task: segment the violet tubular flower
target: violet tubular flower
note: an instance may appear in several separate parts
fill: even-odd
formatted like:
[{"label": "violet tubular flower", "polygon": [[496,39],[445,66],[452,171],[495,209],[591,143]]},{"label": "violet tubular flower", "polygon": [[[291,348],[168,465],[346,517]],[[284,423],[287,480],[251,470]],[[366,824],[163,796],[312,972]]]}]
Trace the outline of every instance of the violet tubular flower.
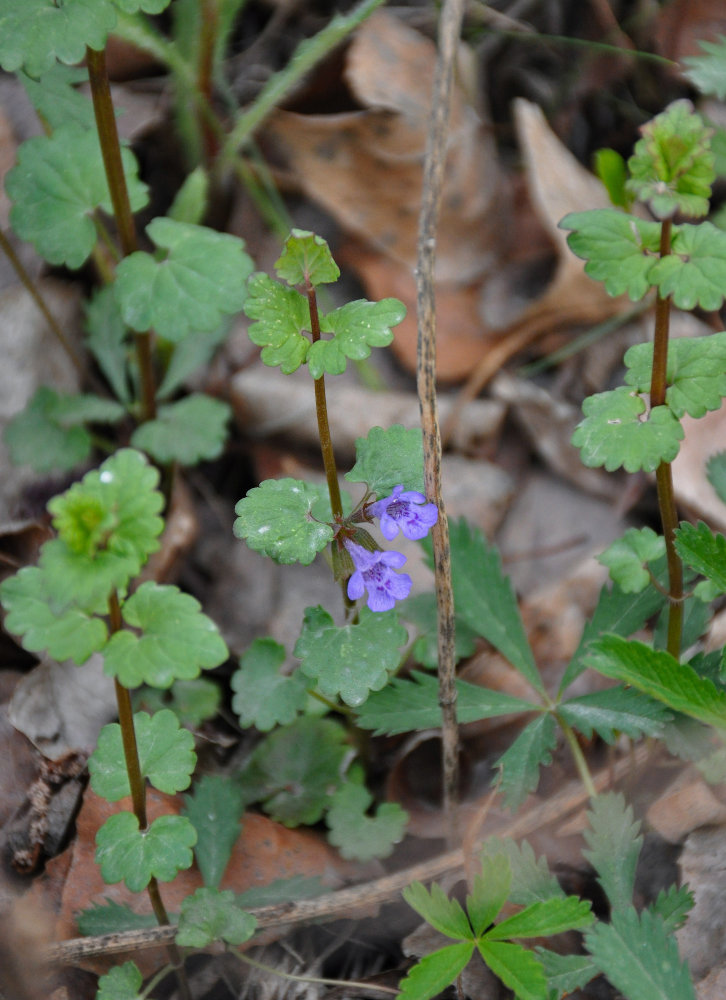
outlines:
[{"label": "violet tubular flower", "polygon": [[357,600],[367,591],[367,605],[371,611],[378,612],[391,610],[395,605],[396,600],[406,599],[411,589],[412,581],[408,574],[394,572],[407,561],[403,554],[395,551],[369,550],[347,539],[345,546],[351,557],[355,569],[348,581],[347,589],[348,597],[352,600]]},{"label": "violet tubular flower", "polygon": [[394,486],[392,495],[372,504],[370,510],[374,517],[379,517],[382,534],[389,541],[396,537],[399,528],[405,537],[411,540],[419,540],[425,537],[438,518],[438,509],[434,503],[427,503],[425,496],[416,491],[403,491],[403,485]]}]

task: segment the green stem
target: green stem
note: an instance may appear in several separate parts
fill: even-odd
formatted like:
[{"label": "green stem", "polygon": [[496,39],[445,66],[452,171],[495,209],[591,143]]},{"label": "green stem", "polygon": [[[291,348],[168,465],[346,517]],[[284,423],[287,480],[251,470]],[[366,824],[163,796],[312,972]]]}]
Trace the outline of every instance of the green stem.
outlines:
[{"label": "green stem", "polygon": [[[656,470],[657,498],[665,542],[669,582],[669,601],[667,639],[667,651],[678,660],[680,656],[683,620],[683,573],[682,564],[675,547],[675,532],[678,525],[678,519],[673,486],[671,463],[662,462]],[[666,404],[667,376],[667,362],[669,335],[670,297],[658,296],[656,300],[653,362],[650,392],[651,408]],[[659,252],[661,258],[671,254],[671,219],[662,221]]]},{"label": "green stem", "polygon": [[[123,253],[126,257],[137,250],[136,232],[124,173],[119,139],[104,52],[87,47],[86,54],[95,118],[110,195]],[[141,402],[142,420],[146,421],[154,418],[156,414],[155,391],[150,332],[135,333],[136,352],[141,378],[142,397]]]},{"label": "green stem", "polygon": [[[330,432],[327,407],[324,374],[314,381],[315,389],[316,412],[321,449],[333,517],[338,522],[343,520],[343,511],[336,464]],[[316,293],[315,288],[308,282],[305,287],[310,311],[312,342],[320,341],[320,327]]]},{"label": "green stem", "polygon": [[558,716],[557,717],[558,721],[572,754],[577,771],[590,798],[595,798],[597,795],[597,791],[584,755],[576,736],[571,727]]}]

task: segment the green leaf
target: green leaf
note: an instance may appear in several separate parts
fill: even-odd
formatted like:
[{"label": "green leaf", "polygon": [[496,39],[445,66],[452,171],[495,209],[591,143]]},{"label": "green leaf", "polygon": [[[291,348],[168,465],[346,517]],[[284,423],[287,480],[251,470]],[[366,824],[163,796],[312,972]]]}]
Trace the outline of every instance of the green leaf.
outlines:
[{"label": "green leaf", "polygon": [[589,826],[583,833],[589,849],[582,852],[598,873],[598,880],[606,894],[612,911],[623,912],[632,906],[636,867],[643,841],[640,831],[640,823],[634,820],[632,807],[626,805],[623,795],[614,793],[605,793],[592,800],[588,816]]},{"label": "green leaf", "polygon": [[199,888],[182,902],[176,943],[183,947],[203,948],[216,941],[224,941],[233,945],[239,945],[248,940],[254,935],[257,925],[256,918],[239,907],[233,891],[223,891],[213,888]]},{"label": "green leaf", "polygon": [[705,221],[697,225],[681,225],[673,234],[671,253],[655,263],[650,273],[650,278],[657,286],[662,297],[671,296],[674,304],[680,309],[690,310],[698,306],[707,311],[720,309],[724,299],[724,290],[720,278],[726,265],[726,232]]},{"label": "green leaf", "polygon": [[[41,136],[26,141],[19,147],[17,164],[8,174],[4,185],[13,205],[10,215],[11,224],[17,235],[33,244],[38,253],[51,264],[79,268],[89,256],[98,238],[92,214],[99,207],[110,214],[112,206],[96,130],[84,130],[72,124],[58,128],[51,137]],[[139,181],[137,174],[138,166],[131,150],[122,147],[121,152],[132,212],[142,208],[148,201],[146,186]],[[2,14],[0,10],[0,36],[2,32]]]},{"label": "green leaf", "polygon": [[[411,650],[411,654],[416,662],[430,669],[436,668],[438,661],[438,626],[436,598],[434,593],[424,593],[407,599],[400,612],[405,620],[414,624],[420,633]],[[455,622],[455,660],[458,661],[473,654],[476,647],[476,631],[458,617]]]},{"label": "green leaf", "polygon": [[331,254],[328,244],[323,238],[305,230],[293,229],[285,242],[283,253],[274,265],[278,277],[292,286],[309,284],[313,286],[337,281],[340,275],[340,271]]},{"label": "green leaf", "polygon": [[177,462],[183,466],[192,466],[203,460],[207,461],[218,457],[223,451],[227,433],[226,426],[232,414],[229,404],[205,394],[196,393],[176,402],[160,406],[156,418],[142,423],[134,432],[131,438],[132,445],[146,452],[156,461],[162,463]]},{"label": "green leaf", "polygon": [[714,159],[708,143],[712,132],[695,112],[690,101],[679,100],[672,103],[663,112],[641,127],[642,138],[636,143],[634,154],[628,161],[630,179],[625,186],[641,201],[647,203],[655,216],[661,219],[671,218],[676,212],[696,217],[708,214],[711,185],[714,179]]},{"label": "green leaf", "polygon": [[297,900],[310,899],[319,896],[324,893],[326,889],[319,876],[310,876],[299,875],[288,878],[277,879],[265,885],[255,886],[237,895],[237,904],[247,909]]},{"label": "green leaf", "polygon": [[631,689],[618,686],[575,698],[560,704],[557,713],[560,718],[583,734],[589,740],[594,730],[606,743],[614,744],[620,732],[636,740],[643,735],[661,736],[664,725],[673,717],[664,706],[645,695]]},{"label": "green leaf", "polygon": [[[438,700],[438,683],[435,677],[414,671],[410,680],[394,677],[388,685],[380,691],[371,694],[359,712],[357,722],[362,729],[375,729],[375,735],[393,735],[404,732],[440,727],[441,723],[441,710]],[[541,706],[498,691],[457,680],[457,720],[462,724],[496,716],[541,710]]]},{"label": "green leaf", "polygon": [[657,259],[660,245],[660,223],[642,220],[615,209],[606,208],[568,214],[559,223],[560,228],[573,231],[566,239],[573,253],[586,261],[585,272],[594,279],[602,281],[611,297],[627,293],[632,301],[640,300],[652,286],[650,272]]},{"label": "green leaf", "polygon": [[517,842],[510,838],[489,837],[485,843],[481,856],[490,858],[503,854],[507,859],[511,873],[511,884],[507,898],[513,903],[523,905],[552,898],[564,898],[565,894],[556,878],[550,873],[545,857],[537,859],[531,846],[527,841]]},{"label": "green leaf", "polygon": [[334,334],[332,339],[322,338],[310,346],[307,357],[310,373],[315,380],[326,373],[341,374],[346,370],[347,358],[358,361],[369,357],[371,348],[388,346],[393,339],[392,327],[400,323],[406,315],[406,308],[398,299],[389,298],[376,302],[357,300],[347,303],[324,316],[320,320],[321,332]]},{"label": "green leaf", "polygon": [[122,606],[123,621],[141,634],[124,629],[114,633],[105,650],[105,671],[109,676],[116,677],[123,686],[132,688],[144,683],[161,688],[169,687],[176,679],[191,679],[198,676],[201,669],[219,666],[228,656],[227,648],[215,624],[201,612],[199,602],[173,585],[161,585],[149,580],[140,586]]},{"label": "green leaf", "polygon": [[356,443],[356,463],[345,476],[348,481],[366,483],[369,489],[379,497],[389,496],[396,485],[402,484],[404,491],[415,491],[424,494],[423,463],[423,443],[420,428],[406,429],[399,423],[385,430],[378,426],[372,428],[366,438],[357,438]]},{"label": "green leaf", "polygon": [[442,992],[447,986],[455,981],[471,959],[474,949],[474,944],[470,942],[463,942],[457,944],[446,946],[426,956],[410,969],[407,975],[399,984],[399,1000],[430,1000]]},{"label": "green leaf", "polygon": [[121,812],[110,817],[99,830],[96,836],[97,848],[95,858],[105,882],[112,883],[123,881],[131,892],[140,892],[147,886],[152,877],[164,882],[173,880],[178,872],[191,866],[193,858],[191,849],[196,839],[196,833],[189,820],[182,816],[166,815],[156,818],[144,832],[140,831],[138,820],[131,812]]},{"label": "green leaf", "polygon": [[312,514],[312,506],[320,500],[324,488],[291,478],[265,480],[257,487],[250,489],[245,497],[238,502],[234,510],[237,515],[233,528],[236,537],[245,539],[251,549],[258,551],[283,564],[299,562],[307,566],[314,558],[333,538],[333,529],[327,524],[316,521]]},{"label": "green leaf", "polygon": [[299,670],[290,675],[281,674],[280,669],[285,659],[285,648],[269,638],[255,640],[240,660],[240,665],[231,678],[231,687],[235,693],[232,700],[232,707],[238,717],[242,729],[254,726],[261,732],[268,732],[277,725],[285,725],[292,722],[303,709],[307,698],[307,683]]},{"label": "green leaf", "polygon": [[218,888],[235,844],[240,834],[244,805],[241,791],[236,783],[224,777],[215,775],[204,775],[195,783],[192,793],[184,796],[185,805],[184,812],[193,825],[197,833],[197,841],[194,849],[195,857],[205,885],[211,888]]},{"label": "green leaf", "polygon": [[248,296],[244,308],[246,315],[256,321],[248,328],[248,335],[253,343],[263,348],[260,358],[265,365],[273,367],[279,365],[283,374],[289,374],[297,370],[307,357],[312,342],[301,332],[310,330],[311,322],[307,299],[295,289],[285,287],[263,273],[254,273],[248,281]]},{"label": "green leaf", "polygon": [[553,898],[532,903],[517,913],[499,922],[486,933],[486,940],[491,941],[499,941],[511,938],[529,938],[554,935],[570,930],[582,929],[590,925],[593,919],[589,901],[568,895],[565,899]]},{"label": "green leaf", "polygon": [[598,970],[589,957],[582,955],[563,955],[538,946],[534,952],[543,966],[547,980],[548,997],[553,990],[556,997],[561,998],[581,989],[593,978],[598,974]]},{"label": "green leaf", "polygon": [[477,942],[478,949],[485,963],[506,986],[513,991],[518,1000],[547,1000],[547,984],[543,967],[531,951],[517,944],[490,940],[486,937]]},{"label": "green leaf", "polygon": [[107,35],[117,22],[114,7],[108,0],[68,0],[58,7],[47,0],[25,0],[19,5],[16,0],[0,0],[0,67],[11,73],[23,67],[30,76],[38,77],[51,68],[56,59],[71,65],[81,62],[85,55],[85,46],[100,50],[105,48]]},{"label": "green leaf", "polygon": [[585,935],[586,946],[598,968],[606,975],[614,987],[628,1000],[695,1000],[695,993],[686,964],[680,961],[676,939],[665,927],[663,921],[646,909],[640,915],[631,908],[623,912],[614,913],[610,923],[598,922]]},{"label": "green leaf", "polygon": [[[511,582],[502,571],[500,555],[495,547],[487,542],[480,530],[461,519],[450,524],[452,575],[456,612],[476,633],[489,641],[524,677],[535,690],[543,694],[544,688],[529,645]],[[429,538],[423,545],[428,557],[427,562],[433,567],[431,542]]]},{"label": "green leaf", "polygon": [[163,528],[163,520],[158,516],[164,502],[162,494],[156,489],[159,474],[137,450],[121,449],[64,493],[54,498],[47,504],[59,537],[44,544],[39,563],[46,574],[49,591],[62,599],[75,600],[80,606],[105,607],[112,588],[123,592],[131,576],[136,576],[149,555],[160,548],[158,538]]},{"label": "green leaf", "polygon": [[555,723],[553,717],[547,713],[540,716],[525,727],[509,748],[499,759],[496,764],[500,771],[500,786],[507,806],[515,811],[530,793],[535,791],[539,782],[539,767],[551,763],[551,753],[556,745]]},{"label": "green leaf", "polygon": [[262,740],[254,750],[241,776],[243,792],[248,801],[262,801],[264,810],[275,820],[288,826],[311,825],[319,821],[330,803],[331,795],[341,782],[341,768],[349,750],[346,744],[346,735],[342,727],[332,720],[303,715],[288,726],[278,728]]},{"label": "green leaf", "polygon": [[480,937],[494,921],[508,899],[512,879],[512,875],[507,856],[503,854],[490,855],[483,852],[481,859],[481,870],[474,878],[471,891],[466,898],[466,909],[475,936]]},{"label": "green leaf", "polygon": [[606,188],[610,202],[616,207],[622,208],[627,212],[630,208],[633,199],[626,190],[627,171],[625,161],[619,153],[609,148],[602,148],[595,151],[593,158],[594,171]]},{"label": "green leaf", "polygon": [[201,677],[190,680],[181,680],[175,681],[170,690],[171,698],[170,706],[174,712],[183,724],[193,729],[199,728],[203,722],[214,717],[218,712],[221,699],[221,689],[214,681]]},{"label": "green leaf", "polygon": [[132,398],[128,376],[128,367],[129,347],[127,343],[127,329],[122,318],[111,286],[106,286],[95,293],[85,306],[87,339],[86,343],[116,396],[123,404],[130,405]]},{"label": "green leaf", "polygon": [[163,377],[157,389],[157,400],[165,399],[174,394],[176,390],[184,386],[192,374],[209,363],[220,345],[224,342],[229,333],[230,327],[229,319],[225,319],[217,328],[209,332],[199,332],[185,338],[174,345],[172,354]]},{"label": "green leaf", "polygon": [[606,635],[593,643],[586,658],[587,665],[606,675],[622,681],[655,698],[676,711],[682,712],[705,723],[722,728],[726,727],[726,692],[717,688],[710,680],[700,678],[690,666],[680,663],[667,652],[654,650],[642,643],[632,640],[627,641],[617,636]]},{"label": "green leaf", "polygon": [[157,922],[153,913],[143,914],[136,913],[127,905],[120,904],[106,896],[106,902],[102,904],[95,903],[75,915],[76,923],[80,932],[84,936],[90,936],[101,935],[157,926]]},{"label": "green leaf", "polygon": [[701,40],[697,41],[704,54],[684,58],[682,62],[687,67],[683,74],[701,93],[715,96],[721,100],[726,99],[726,37],[721,34],[716,42]]},{"label": "green leaf", "polygon": [[152,328],[161,336],[176,343],[196,331],[210,331],[218,327],[224,315],[234,314],[241,310],[246,298],[245,280],[252,270],[252,261],[244,251],[244,242],[236,236],[158,216],[149,224],[146,231],[157,247],[169,251],[160,259],[143,251],[137,251],[119,262],[114,289],[124,320],[134,331],[145,332]]},{"label": "green leaf", "polygon": [[473,932],[468,918],[457,899],[449,899],[439,883],[433,882],[429,891],[421,882],[415,882],[403,889],[402,895],[405,901],[428,923],[441,934],[456,939],[472,940]]},{"label": "green leaf", "polygon": [[167,216],[174,221],[194,225],[200,224],[207,210],[209,190],[209,177],[204,167],[198,166],[188,174],[175,196],[171,206],[167,212]]},{"label": "green leaf", "polygon": [[647,407],[643,398],[628,387],[619,387],[614,390],[598,393],[585,399],[583,403],[584,420],[577,425],[572,437],[572,444],[581,449],[582,463],[589,467],[604,466],[607,471],[613,471],[623,466],[627,472],[645,471],[653,472],[661,462],[672,462],[678,453],[684,433],[682,426],[667,406],[655,406],[645,416]]},{"label": "green leaf", "polygon": [[339,849],[341,856],[347,860],[369,861],[390,856],[395,845],[402,840],[409,815],[396,803],[386,802],[379,805],[373,817],[366,814],[374,799],[362,784],[362,775],[355,772],[333,793],[325,821],[329,829],[328,840]]},{"label": "green leaf", "polygon": [[[695,418],[701,418],[706,412],[719,409],[723,398],[726,394],[726,332],[695,338],[680,338],[670,341],[668,349],[666,402],[675,416],[679,418],[686,413]],[[653,359],[653,344],[639,344],[632,347],[626,352],[624,360],[629,370],[626,375],[626,381],[640,392],[649,392]]]},{"label": "green leaf", "polygon": [[128,14],[132,14],[141,11],[150,14],[159,14],[169,6],[172,0],[113,0],[114,4],[122,11]]},{"label": "green leaf", "polygon": [[720,592],[726,592],[726,537],[719,533],[714,533],[704,522],[700,522],[695,526],[684,521],[676,530],[675,539],[676,549],[682,560],[713,583]]},{"label": "green leaf", "polygon": [[70,66],[55,62],[38,80],[20,70],[18,77],[36,111],[42,120],[46,122],[52,132],[64,125],[74,123],[84,129],[96,128],[92,102],[87,95],[76,89],[76,84],[88,82],[88,70],[84,67]]},{"label": "green leaf", "polygon": [[632,528],[628,529],[623,536],[612,543],[598,556],[598,561],[609,569],[611,578],[624,593],[638,593],[645,589],[650,582],[650,575],[646,567],[648,563],[662,557],[665,552],[665,539],[648,526],[640,529]]},{"label": "green leaf", "polygon": [[328,697],[339,695],[344,702],[354,708],[363,704],[370,692],[379,690],[386,685],[390,673],[398,667],[400,660],[400,649],[407,640],[406,630],[398,623],[397,611],[373,612],[366,607],[361,609],[358,623],[337,627],[329,614],[319,605],[305,610],[303,626],[293,654],[302,660],[300,669],[306,676],[316,679],[319,692]]},{"label": "green leaf", "polygon": [[9,632],[21,636],[23,647],[32,652],[47,651],[52,658],[61,661],[69,659],[81,665],[94,653],[102,649],[107,639],[107,629],[104,621],[59,595],[56,590],[48,585],[47,574],[37,567],[26,567],[0,584],[0,599],[6,612],[4,625]]},{"label": "green leaf", "polygon": [[96,1000],[143,1000],[141,989],[143,980],[141,973],[133,961],[128,961],[122,965],[113,967],[109,972],[99,978]]},{"label": "green leaf", "polygon": [[722,502],[726,504],[726,451],[721,451],[710,456],[706,465],[706,475],[711,485]]},{"label": "green leaf", "polygon": [[651,905],[650,910],[663,920],[666,933],[674,933],[685,924],[688,914],[695,904],[694,896],[687,886],[678,886],[674,884],[666,890],[661,890],[656,899]]},{"label": "green leaf", "polygon": [[[154,787],[168,794],[173,794],[188,787],[196,762],[193,733],[180,727],[177,717],[168,708],[151,715],[140,711],[133,716],[141,773]],[[120,724],[114,723],[102,727],[97,746],[88,763],[92,788],[98,794],[112,803],[131,794],[125,759]]]}]

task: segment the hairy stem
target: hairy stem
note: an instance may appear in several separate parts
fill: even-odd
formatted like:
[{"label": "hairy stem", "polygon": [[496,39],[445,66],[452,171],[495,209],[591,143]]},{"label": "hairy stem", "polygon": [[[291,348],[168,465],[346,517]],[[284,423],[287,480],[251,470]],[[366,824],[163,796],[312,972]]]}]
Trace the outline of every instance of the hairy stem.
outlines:
[{"label": "hairy stem", "polygon": [[[137,237],[124,173],[114,108],[111,95],[104,51],[97,51],[87,46],[86,54],[96,123],[111,200],[122,249],[124,257],[137,250]],[[141,381],[141,406],[142,420],[147,421],[156,416],[155,385],[152,358],[151,333],[135,333],[135,345]]]},{"label": "hairy stem", "polygon": [[[683,618],[683,573],[682,564],[675,547],[675,532],[678,522],[673,486],[671,463],[661,462],[656,471],[657,496],[666,549],[669,583],[669,601],[667,639],[667,651],[678,660],[680,656]],[[667,361],[669,334],[670,298],[658,296],[656,300],[653,362],[650,393],[651,407],[665,405],[667,384]],[[659,253],[662,258],[671,253],[671,219],[662,221]]]}]

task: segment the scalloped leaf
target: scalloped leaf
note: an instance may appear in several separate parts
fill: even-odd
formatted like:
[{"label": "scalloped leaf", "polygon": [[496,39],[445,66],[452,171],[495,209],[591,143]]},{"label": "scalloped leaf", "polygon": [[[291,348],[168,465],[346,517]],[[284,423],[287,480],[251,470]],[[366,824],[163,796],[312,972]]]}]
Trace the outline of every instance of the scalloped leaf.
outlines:
[{"label": "scalloped leaf", "polygon": [[283,564],[299,562],[307,566],[332,539],[334,533],[330,524],[317,522],[312,514],[312,508],[322,497],[325,488],[287,477],[277,480],[265,480],[260,485],[249,490],[246,496],[237,503],[234,511],[238,516],[233,525],[235,537],[244,538],[251,549],[258,551]]},{"label": "scalloped leaf", "polygon": [[110,0],[67,0],[60,6],[49,0],[25,0],[20,4],[15,0],[0,0],[0,67],[11,73],[23,67],[30,76],[37,78],[52,67],[56,59],[71,66],[84,60],[86,45],[99,51],[105,48],[107,36],[116,24],[116,12]]},{"label": "scalloped leaf", "polygon": [[293,228],[285,243],[283,252],[274,265],[277,276],[292,286],[308,283],[313,286],[337,281],[340,275],[340,271],[332,256],[327,242],[321,237],[309,231]]},{"label": "scalloped leaf", "polygon": [[37,113],[53,130],[67,124],[74,123],[84,129],[95,129],[95,119],[92,102],[88,96],[75,87],[78,83],[88,83],[88,70],[84,67],[66,65],[56,61],[38,80],[23,71],[18,72],[18,77]]},{"label": "scalloped leaf", "polygon": [[702,521],[695,525],[685,522],[680,525],[675,534],[675,544],[677,552],[686,564],[708,579],[717,589],[719,593],[726,592],[726,538],[722,534],[714,532]]},{"label": "scalloped leaf", "polygon": [[647,203],[656,218],[667,219],[678,213],[698,217],[708,214],[711,188],[715,176],[713,155],[710,150],[710,138],[714,130],[707,128],[689,100],[677,100],[669,105],[664,111],[641,127],[642,138],[636,143],[633,156],[628,161],[630,177],[625,186],[641,201]]},{"label": "scalloped leaf", "polygon": [[177,462],[183,466],[190,466],[216,458],[222,453],[227,435],[227,426],[232,414],[231,408],[227,403],[202,393],[194,393],[178,401],[160,406],[156,418],[145,422],[136,428],[131,438],[132,445],[146,452],[156,461],[162,463]]},{"label": "scalloped leaf", "polygon": [[288,726],[276,729],[262,740],[254,750],[241,776],[242,789],[247,801],[261,801],[264,809],[271,818],[288,826],[312,825],[319,821],[329,806],[331,796],[340,783],[343,762],[349,752],[346,734],[342,727],[332,720],[303,715]]},{"label": "scalloped leaf", "polygon": [[613,744],[621,732],[635,739],[644,735],[661,736],[664,726],[672,717],[665,706],[641,693],[625,687],[615,687],[581,696],[559,704],[558,715],[590,740],[594,730],[606,743]]},{"label": "scalloped leaf", "polygon": [[651,287],[650,273],[656,261],[660,246],[660,224],[640,219],[617,210],[608,208],[568,214],[559,223],[560,228],[573,231],[566,239],[573,253],[586,261],[585,272],[594,279],[602,281],[610,295],[615,296],[627,293],[632,301],[641,300]]},{"label": "scalloped leaf", "polygon": [[572,436],[572,444],[580,449],[582,462],[589,467],[604,466],[608,472],[622,467],[628,472],[644,471],[653,472],[661,462],[672,462],[678,453],[684,433],[682,426],[667,406],[656,406],[645,416],[647,407],[642,397],[628,387],[620,387],[615,390],[594,394],[583,401],[584,418],[577,426]]},{"label": "scalloped leaf", "polygon": [[556,746],[555,722],[550,713],[541,715],[525,727],[506,752],[497,760],[496,765],[500,772],[499,784],[507,806],[514,811],[519,807],[528,795],[536,790],[539,780],[540,767],[551,763],[552,759],[551,755]]},{"label": "scalloped leaf", "polygon": [[[688,413],[691,417],[700,418],[707,412],[719,409],[726,392],[726,331],[701,337],[672,339],[669,343],[666,376],[668,386],[666,390],[666,402],[675,416],[679,418]],[[628,369],[625,380],[640,392],[649,392],[653,358],[653,344],[637,344],[627,350],[623,360]]]},{"label": "scalloped leaf", "polygon": [[193,851],[206,887],[217,888],[225,872],[232,850],[241,831],[241,822],[244,810],[243,796],[237,782],[219,775],[204,775],[195,783],[192,793],[184,796],[184,813],[192,823],[197,833],[197,841]]},{"label": "scalloped leaf", "polygon": [[40,565],[46,574],[49,590],[59,597],[95,609],[104,608],[111,590],[124,590],[130,578],[136,576],[150,554],[158,550],[163,521],[159,515],[164,503],[163,496],[156,488],[160,474],[140,452],[130,449],[121,449],[64,493],[54,498],[47,504],[59,537],[46,543],[41,550]]},{"label": "scalloped leaf", "polygon": [[339,787],[333,795],[326,817],[326,823],[329,829],[328,840],[339,849],[341,856],[347,860],[365,862],[390,856],[395,845],[402,840],[409,815],[397,803],[389,802],[381,803],[372,817],[366,814],[374,799],[363,785],[361,771],[359,779],[349,780]]},{"label": "scalloped leaf", "polygon": [[[112,215],[112,206],[97,133],[93,130],[85,130],[74,124],[59,127],[50,137],[40,136],[27,141],[19,147],[17,165],[8,173],[5,184],[8,195],[13,203],[10,215],[11,224],[17,235],[33,244],[38,253],[51,264],[79,268],[89,256],[97,240],[97,232],[92,216],[97,207]],[[132,212],[146,206],[148,199],[147,187],[138,178],[138,164],[131,150],[124,147],[121,152]]]},{"label": "scalloped leaf", "polygon": [[671,296],[673,302],[678,308],[688,311],[698,306],[706,311],[720,310],[725,294],[722,277],[726,266],[726,233],[706,220],[696,225],[685,224],[674,228],[672,242],[671,253],[663,257],[653,265],[648,278],[657,286],[662,297]]},{"label": "scalloped leaf", "polygon": [[371,691],[377,691],[385,686],[391,673],[399,666],[401,655],[400,650],[408,638],[406,629],[399,624],[396,611],[374,612],[365,607],[360,610],[358,623],[337,627],[329,614],[320,605],[306,608],[302,630],[293,654],[302,660],[300,670],[307,676],[316,680],[318,690],[327,697],[341,696],[342,701],[354,708],[363,704]]},{"label": "scalloped leaf", "polygon": [[650,582],[650,575],[647,568],[647,564],[662,557],[665,552],[665,539],[648,526],[640,529],[632,528],[628,529],[621,538],[615,540],[597,557],[599,562],[609,569],[611,579],[619,586],[623,593],[638,593],[644,590]]},{"label": "scalloped leaf", "polygon": [[143,978],[139,969],[133,961],[128,961],[119,966],[115,966],[106,974],[99,978],[96,1000],[143,1000],[142,989]]},{"label": "scalloped leaf", "polygon": [[111,884],[123,881],[131,892],[140,892],[148,885],[152,877],[164,882],[172,881],[180,870],[188,869],[193,862],[192,848],[196,840],[196,832],[187,818],[175,815],[164,815],[155,819],[145,831],[140,831],[137,817],[133,813],[124,811],[111,816],[99,830],[96,836],[96,848],[95,861],[99,864],[104,881]]},{"label": "scalloped leaf", "polygon": [[386,429],[376,426],[369,431],[367,437],[356,439],[356,461],[353,467],[344,477],[350,482],[363,482],[379,497],[389,496],[396,485],[402,484],[404,491],[415,491],[424,494],[423,461],[423,442],[420,428],[406,429],[400,423]]},{"label": "scalloped leaf", "polygon": [[588,848],[583,854],[598,873],[598,879],[614,912],[622,912],[632,906],[636,867],[644,839],[640,833],[640,821],[635,821],[632,808],[626,805],[624,797],[618,793],[605,793],[592,800],[588,816],[589,827],[583,832]]},{"label": "scalloped leaf", "polygon": [[308,302],[305,296],[293,288],[287,288],[264,273],[259,272],[252,275],[248,281],[248,296],[244,308],[245,315],[256,321],[248,328],[248,335],[253,344],[262,347],[261,359],[264,364],[271,367],[280,366],[282,374],[289,374],[297,370],[306,360],[312,342],[302,332],[310,330],[311,324]]},{"label": "scalloped leaf", "polygon": [[242,729],[254,726],[261,732],[268,732],[276,726],[290,724],[303,709],[307,700],[307,683],[300,672],[296,671],[290,675],[281,674],[280,669],[286,657],[285,648],[270,638],[255,639],[241,659],[239,667],[231,677],[231,686],[234,693],[232,707],[238,717]]},{"label": "scalloped leaf", "polygon": [[38,567],[27,567],[0,583],[0,599],[6,612],[5,628],[13,634],[21,636],[23,647],[32,652],[46,651],[53,658],[59,661],[70,659],[80,666],[94,653],[102,649],[107,639],[107,630],[105,622],[48,587],[46,574]]},{"label": "scalloped leaf", "polygon": [[146,232],[155,245],[168,252],[160,257],[141,251],[128,255],[118,266],[114,290],[124,321],[134,330],[144,332],[153,328],[159,335],[173,342],[180,341],[191,333],[215,330],[225,315],[235,314],[242,309],[247,295],[245,281],[254,267],[244,248],[244,241],[232,235],[158,216],[147,227]]},{"label": "scalloped leaf", "polygon": [[307,357],[310,373],[315,380],[326,373],[339,375],[345,371],[348,359],[361,360],[369,357],[372,347],[384,347],[389,345],[393,339],[392,328],[401,322],[406,314],[406,307],[398,299],[389,298],[376,302],[361,299],[350,302],[322,317],[320,321],[321,332],[333,334],[333,339],[321,339],[310,346]]},{"label": "scalloped leaf", "polygon": [[686,68],[683,75],[703,94],[715,96],[721,100],[726,100],[726,36],[720,35],[716,42],[701,40],[697,41],[703,54],[684,58],[682,61]]},{"label": "scalloped leaf", "polygon": [[254,934],[257,927],[257,919],[251,914],[246,912],[237,904],[234,892],[208,888],[199,888],[182,902],[176,943],[183,947],[204,948],[216,941],[224,941],[233,945],[238,945],[250,939]]},{"label": "scalloped leaf", "polygon": [[[189,787],[196,760],[193,734],[181,727],[175,714],[167,708],[152,715],[142,711],[134,714],[134,722],[141,774],[156,788],[168,794],[173,794]],[[121,728],[117,722],[102,727],[97,747],[89,759],[88,766],[93,790],[108,801],[115,802],[131,794],[123,747]]]},{"label": "scalloped leaf", "polygon": [[197,677],[202,669],[219,666],[228,656],[227,648],[215,624],[201,611],[199,601],[171,585],[161,585],[147,580],[125,602],[122,609],[124,622],[141,633],[122,629],[112,636],[104,653],[104,669],[109,676],[116,677],[123,686],[132,688],[144,683],[160,688],[168,688],[176,679],[191,679]]}]

